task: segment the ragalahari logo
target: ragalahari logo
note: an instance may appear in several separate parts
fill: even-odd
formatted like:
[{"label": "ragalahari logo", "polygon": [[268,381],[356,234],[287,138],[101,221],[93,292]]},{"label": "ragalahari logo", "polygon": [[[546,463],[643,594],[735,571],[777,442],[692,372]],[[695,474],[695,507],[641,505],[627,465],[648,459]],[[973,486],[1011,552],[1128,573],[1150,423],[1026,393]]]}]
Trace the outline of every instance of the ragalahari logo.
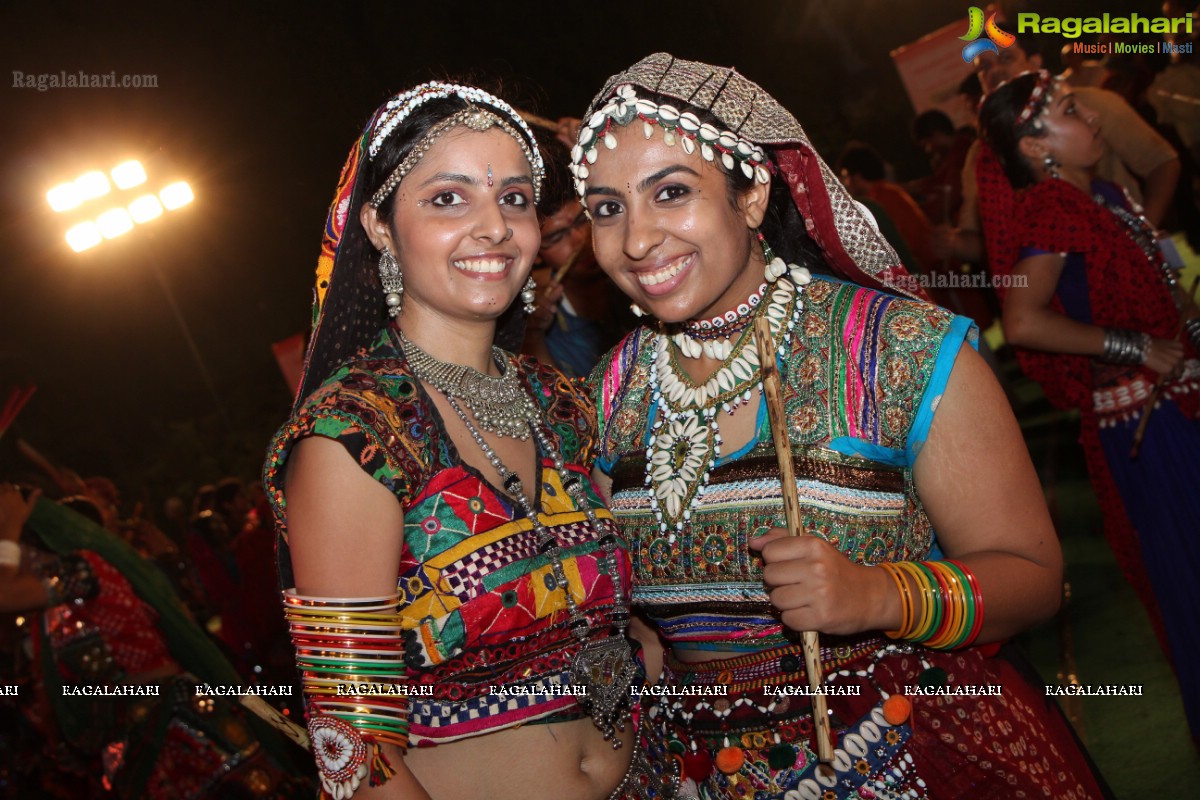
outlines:
[{"label": "ragalahari logo", "polygon": [[[962,49],[962,55],[965,62],[969,64],[983,52],[999,53],[999,49],[1010,47],[1016,40],[1015,36],[1000,29],[996,22],[995,12],[984,22],[985,16],[984,11],[977,7],[971,7],[969,11],[968,22],[969,27],[967,33],[959,38],[969,43]],[[985,32],[987,38],[980,38]]]}]

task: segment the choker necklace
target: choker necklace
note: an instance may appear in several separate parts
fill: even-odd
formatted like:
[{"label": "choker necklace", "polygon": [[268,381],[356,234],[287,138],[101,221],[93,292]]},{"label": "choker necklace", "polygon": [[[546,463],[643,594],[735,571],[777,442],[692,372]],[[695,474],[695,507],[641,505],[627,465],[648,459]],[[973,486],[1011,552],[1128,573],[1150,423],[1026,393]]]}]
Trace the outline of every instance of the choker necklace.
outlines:
[{"label": "choker necklace", "polygon": [[[703,383],[695,383],[680,367],[664,333],[654,339],[654,361],[649,377],[653,418],[646,454],[645,486],[660,530],[673,545],[677,532],[683,529],[706,490],[710,473],[720,456],[721,439],[717,417],[719,410],[731,414],[744,402],[751,400],[755,387],[761,392],[761,368],[751,325],[746,327],[736,342],[728,341],[729,349],[721,366]],[[803,308],[801,293],[812,278],[806,268],[791,266],[789,279],[778,278],[770,290],[768,302],[756,311],[766,316],[772,335],[775,352],[787,360],[793,331]]]},{"label": "choker necklace", "polygon": [[536,414],[522,401],[526,396],[505,351],[492,347],[492,357],[503,373],[498,377],[487,375],[473,368],[440,360],[429,354],[414,343],[398,328],[393,327],[394,335],[398,337],[405,358],[416,377],[435,388],[451,400],[462,400],[470,410],[480,429],[504,437],[527,440]]},{"label": "choker necklace", "polygon": [[[613,587],[614,604],[611,616],[614,631],[604,638],[587,641],[593,629],[593,623],[579,608],[573,596],[563,563],[561,546],[554,534],[541,523],[537,511],[525,493],[519,476],[506,467],[456,400],[448,395],[449,403],[500,477],[504,490],[522,509],[537,535],[539,552],[550,558],[555,582],[563,588],[569,615],[568,629],[582,646],[572,659],[568,667],[571,683],[586,689],[579,702],[615,750],[623,745],[616,735],[630,718],[630,687],[638,672],[625,634],[630,616],[616,553],[618,539],[611,533],[602,536],[598,542],[603,553],[600,571],[610,576]],[[561,455],[552,445],[543,428],[540,412],[528,395],[522,391],[520,401],[540,451],[550,456],[562,485],[585,515],[594,533],[600,533],[595,510],[588,501],[580,476],[567,470]]]},{"label": "choker necklace", "polygon": [[671,340],[683,356],[695,359],[703,355],[721,362],[729,357],[735,346],[733,337],[746,331],[768,288],[768,284],[764,282],[747,300],[725,314],[698,321],[684,322],[683,330],[671,336]]}]

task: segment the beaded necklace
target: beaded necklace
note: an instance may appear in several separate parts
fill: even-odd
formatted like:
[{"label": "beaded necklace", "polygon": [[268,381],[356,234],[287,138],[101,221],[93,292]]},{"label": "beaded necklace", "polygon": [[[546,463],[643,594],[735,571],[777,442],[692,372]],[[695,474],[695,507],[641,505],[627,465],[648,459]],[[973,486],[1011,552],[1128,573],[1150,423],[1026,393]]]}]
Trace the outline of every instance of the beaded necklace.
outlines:
[{"label": "beaded necklace", "polygon": [[[617,541],[613,534],[605,534],[598,540],[602,553],[601,571],[609,575],[613,585],[614,604],[611,616],[613,632],[602,639],[587,640],[593,630],[593,623],[575,601],[562,559],[562,547],[556,536],[542,524],[537,510],[525,493],[520,477],[506,466],[467,414],[453,394],[443,391],[449,404],[500,478],[503,489],[520,507],[533,527],[539,552],[548,557],[556,584],[563,589],[569,616],[568,629],[582,646],[572,659],[568,668],[572,685],[584,687],[585,693],[578,701],[615,750],[623,745],[616,734],[630,718],[630,687],[638,672],[625,634],[630,616],[616,553]],[[555,449],[545,431],[541,413],[523,387],[519,398],[520,408],[512,411],[525,419],[541,453],[550,456],[563,487],[583,512],[594,533],[600,534],[598,519],[587,497],[580,477],[566,469],[562,454]],[[458,366],[437,360],[399,333],[407,360],[411,350],[435,365]],[[506,370],[516,383],[515,369]]]},{"label": "beaded necklace", "polygon": [[746,330],[768,289],[768,283],[764,282],[760,287],[735,309],[709,319],[685,323],[684,330],[670,337],[684,357],[699,358],[702,354],[716,360],[723,360],[729,357],[735,345],[732,337]]},{"label": "beaded necklace", "polygon": [[[1171,290],[1175,289],[1178,283],[1178,278],[1175,270],[1167,261],[1158,244],[1154,226],[1141,214],[1136,213],[1121,205],[1110,201],[1103,194],[1095,193],[1093,199],[1116,216],[1129,236],[1142,251],[1150,263],[1156,266],[1164,281]],[[1178,298],[1172,290],[1172,295],[1178,307]]]},{"label": "beaded necklace", "polygon": [[[762,393],[760,362],[749,325],[732,346],[721,367],[703,383],[693,382],[679,366],[667,335],[659,333],[654,340],[654,363],[649,376],[652,409],[657,409],[651,427],[645,479],[651,506],[661,531],[667,533],[670,544],[689,521],[707,487],[710,474],[720,456],[721,439],[717,415],[720,410],[730,414],[752,398],[755,389]],[[764,314],[771,330],[775,352],[786,358],[793,330],[803,306],[800,296],[811,277],[807,269],[792,265],[789,278],[778,277],[770,290],[770,301],[758,309],[756,314]]]}]

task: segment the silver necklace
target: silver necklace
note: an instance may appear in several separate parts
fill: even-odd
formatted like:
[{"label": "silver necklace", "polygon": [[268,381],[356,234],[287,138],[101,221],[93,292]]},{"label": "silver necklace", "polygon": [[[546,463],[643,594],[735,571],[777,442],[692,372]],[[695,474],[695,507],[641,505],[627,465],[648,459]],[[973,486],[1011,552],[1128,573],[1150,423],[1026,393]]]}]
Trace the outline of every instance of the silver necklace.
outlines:
[{"label": "silver necklace", "polygon": [[471,411],[480,429],[504,437],[527,440],[537,413],[521,401],[525,395],[505,352],[497,347],[492,347],[492,358],[502,370],[500,377],[493,377],[467,366],[443,361],[432,356],[410,340],[402,331],[392,328],[398,338],[406,360],[416,377],[432,386],[452,400],[462,400]]},{"label": "silver necklace", "polygon": [[[532,502],[526,495],[520,477],[506,466],[453,396],[447,395],[448,402],[499,476],[505,492],[517,502],[531,523],[538,540],[538,550],[551,559],[552,569],[557,585],[563,588],[569,615],[568,627],[574,637],[583,644],[570,663],[569,672],[571,684],[585,688],[585,695],[578,700],[614,750],[623,746],[615,732],[623,730],[630,717],[630,687],[638,672],[625,634],[630,616],[616,555],[617,539],[612,533],[598,539],[603,555],[602,566],[612,580],[614,596],[612,619],[614,632],[604,638],[588,640],[594,625],[579,608],[572,594],[561,557],[562,551],[559,541],[541,522]],[[523,390],[519,401],[528,417],[527,430],[532,432],[541,451],[550,455],[562,485],[585,515],[593,531],[599,534],[598,519],[588,500],[580,477],[566,470],[562,455],[553,448],[541,424],[540,411]]]}]

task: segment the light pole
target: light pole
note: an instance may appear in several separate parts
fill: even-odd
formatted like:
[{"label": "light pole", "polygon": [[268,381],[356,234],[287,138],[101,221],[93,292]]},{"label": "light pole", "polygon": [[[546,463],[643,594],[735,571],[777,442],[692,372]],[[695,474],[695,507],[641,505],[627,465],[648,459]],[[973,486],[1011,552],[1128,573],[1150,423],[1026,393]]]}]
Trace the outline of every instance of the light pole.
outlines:
[{"label": "light pole", "polygon": [[[66,231],[65,240],[77,254],[127,233],[137,227],[190,204],[195,198],[189,183],[179,181],[166,185],[156,193],[146,193],[141,187],[147,182],[146,170],[139,161],[126,161],[112,168],[108,174],[98,170],[86,172],[72,181],[57,185],[47,192],[47,201],[53,210],[60,213],[71,212],[104,196],[120,192],[133,196],[133,200],[121,201],[96,216],[79,222]],[[151,268],[166,297],[167,302],[208,392],[227,431],[233,431],[232,422],[172,291],[170,284],[157,259],[150,258]]]}]

